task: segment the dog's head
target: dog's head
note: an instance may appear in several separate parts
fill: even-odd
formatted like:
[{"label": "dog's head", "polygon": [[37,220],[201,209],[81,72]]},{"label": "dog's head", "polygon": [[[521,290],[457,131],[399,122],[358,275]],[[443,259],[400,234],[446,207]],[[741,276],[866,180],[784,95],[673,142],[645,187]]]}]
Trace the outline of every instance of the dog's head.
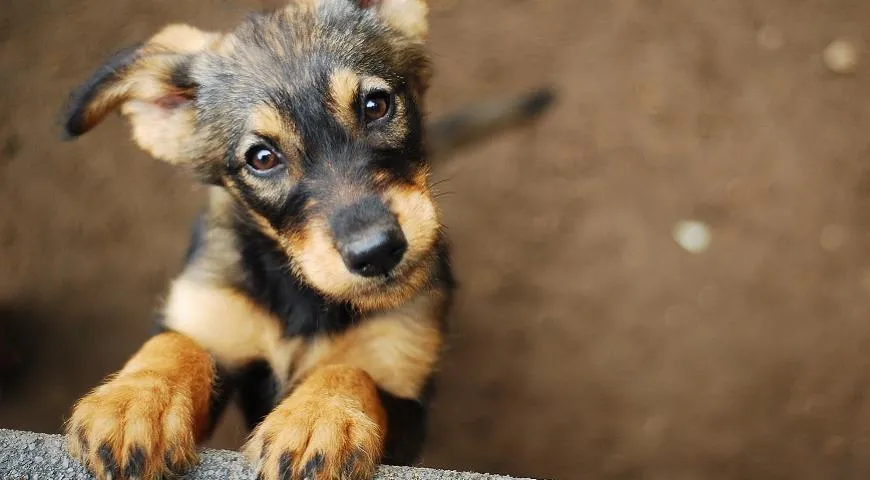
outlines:
[{"label": "dog's head", "polygon": [[251,16],[231,34],[209,33],[184,25],[171,25],[138,47],[117,53],[72,98],[65,125],[68,135],[79,136],[94,127],[111,111],[118,109],[130,120],[135,142],[156,158],[190,169],[206,182],[225,187],[250,221],[285,251],[296,274],[327,296],[365,309],[395,306],[428,280],[440,227],[427,180],[428,172],[423,150],[421,104],[428,80],[428,65],[423,46],[427,28],[425,0],[297,0],[279,11]]}]

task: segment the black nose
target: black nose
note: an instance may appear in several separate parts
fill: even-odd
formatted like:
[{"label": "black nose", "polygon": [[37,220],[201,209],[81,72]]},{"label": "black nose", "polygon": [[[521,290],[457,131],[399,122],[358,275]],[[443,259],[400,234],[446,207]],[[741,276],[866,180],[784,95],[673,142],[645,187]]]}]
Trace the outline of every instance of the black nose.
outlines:
[{"label": "black nose", "polygon": [[407,242],[395,216],[377,197],[365,197],[355,204],[343,208],[334,213],[330,221],[336,245],[349,271],[365,277],[385,276],[393,270],[401,261],[407,249]]},{"label": "black nose", "polygon": [[354,273],[366,277],[385,276],[399,264],[407,248],[407,243],[400,229],[394,227],[390,228],[373,228],[355,235],[353,239],[340,247],[340,252],[348,269]]}]

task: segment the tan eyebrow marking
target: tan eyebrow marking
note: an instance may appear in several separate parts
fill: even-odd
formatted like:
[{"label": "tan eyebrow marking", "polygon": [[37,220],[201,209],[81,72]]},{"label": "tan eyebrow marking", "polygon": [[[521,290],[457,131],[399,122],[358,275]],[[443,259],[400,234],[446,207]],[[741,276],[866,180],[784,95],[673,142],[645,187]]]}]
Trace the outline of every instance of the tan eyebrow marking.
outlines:
[{"label": "tan eyebrow marking", "polygon": [[257,134],[274,140],[279,143],[282,148],[288,151],[298,148],[301,144],[301,139],[291,119],[281,115],[279,111],[270,105],[261,104],[255,107],[252,111],[249,118],[249,126],[252,131]]},{"label": "tan eyebrow marking", "polygon": [[266,105],[258,105],[252,111],[250,115],[250,126],[253,131],[265,136],[277,139],[282,139],[296,140],[298,138],[290,121],[280,115],[278,111],[270,106]]},{"label": "tan eyebrow marking", "polygon": [[[260,104],[251,111],[248,122],[249,129],[256,134],[274,141],[286,157],[293,157],[295,152],[301,148],[302,140],[298,133],[292,120],[284,116],[275,108],[266,104]],[[302,175],[297,162],[291,161],[287,163],[294,176]]]},{"label": "tan eyebrow marking", "polygon": [[333,72],[330,77],[330,94],[334,113],[341,123],[349,129],[355,129],[357,125],[357,114],[354,108],[359,89],[360,81],[360,77],[354,72],[346,68],[342,68]]}]

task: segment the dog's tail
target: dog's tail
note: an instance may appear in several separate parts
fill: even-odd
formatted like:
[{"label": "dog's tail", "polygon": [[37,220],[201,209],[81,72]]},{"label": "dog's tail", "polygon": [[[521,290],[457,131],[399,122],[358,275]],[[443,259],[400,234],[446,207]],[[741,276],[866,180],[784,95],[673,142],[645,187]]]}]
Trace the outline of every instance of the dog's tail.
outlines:
[{"label": "dog's tail", "polygon": [[533,120],[549,108],[555,100],[555,93],[553,89],[546,87],[531,92],[507,98],[496,99],[475,104],[432,120],[427,124],[429,157],[437,161],[462,149],[492,136],[500,132]]}]

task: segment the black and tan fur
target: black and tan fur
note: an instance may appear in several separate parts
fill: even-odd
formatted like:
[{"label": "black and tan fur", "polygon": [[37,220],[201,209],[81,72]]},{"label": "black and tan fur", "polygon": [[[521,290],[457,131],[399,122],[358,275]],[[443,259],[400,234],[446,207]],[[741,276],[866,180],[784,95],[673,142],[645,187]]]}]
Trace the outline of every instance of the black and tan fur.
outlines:
[{"label": "black and tan fur", "polygon": [[161,328],[120,371],[77,403],[67,424],[70,450],[100,478],[152,478],[185,470],[195,462],[197,445],[208,437],[230,396],[235,395],[253,432],[244,449],[264,479],[369,478],[378,462],[414,463],[423,439],[427,407],[453,289],[446,242],[430,189],[427,153],[443,154],[465,142],[467,132],[490,132],[484,126],[535,115],[549,100],[546,93],[461,113],[435,124],[433,140],[426,137],[422,111],[430,73],[424,48],[427,6],[423,0],[298,0],[277,11],[253,15],[231,34],[204,32],[185,25],[170,25],[140,46],[119,52],[72,96],[65,127],[72,138],[87,132],[111,112],[119,109],[130,121],[135,142],[154,157],[182,167],[210,186],[208,203],[195,227],[183,272],[173,281],[161,313]]}]

